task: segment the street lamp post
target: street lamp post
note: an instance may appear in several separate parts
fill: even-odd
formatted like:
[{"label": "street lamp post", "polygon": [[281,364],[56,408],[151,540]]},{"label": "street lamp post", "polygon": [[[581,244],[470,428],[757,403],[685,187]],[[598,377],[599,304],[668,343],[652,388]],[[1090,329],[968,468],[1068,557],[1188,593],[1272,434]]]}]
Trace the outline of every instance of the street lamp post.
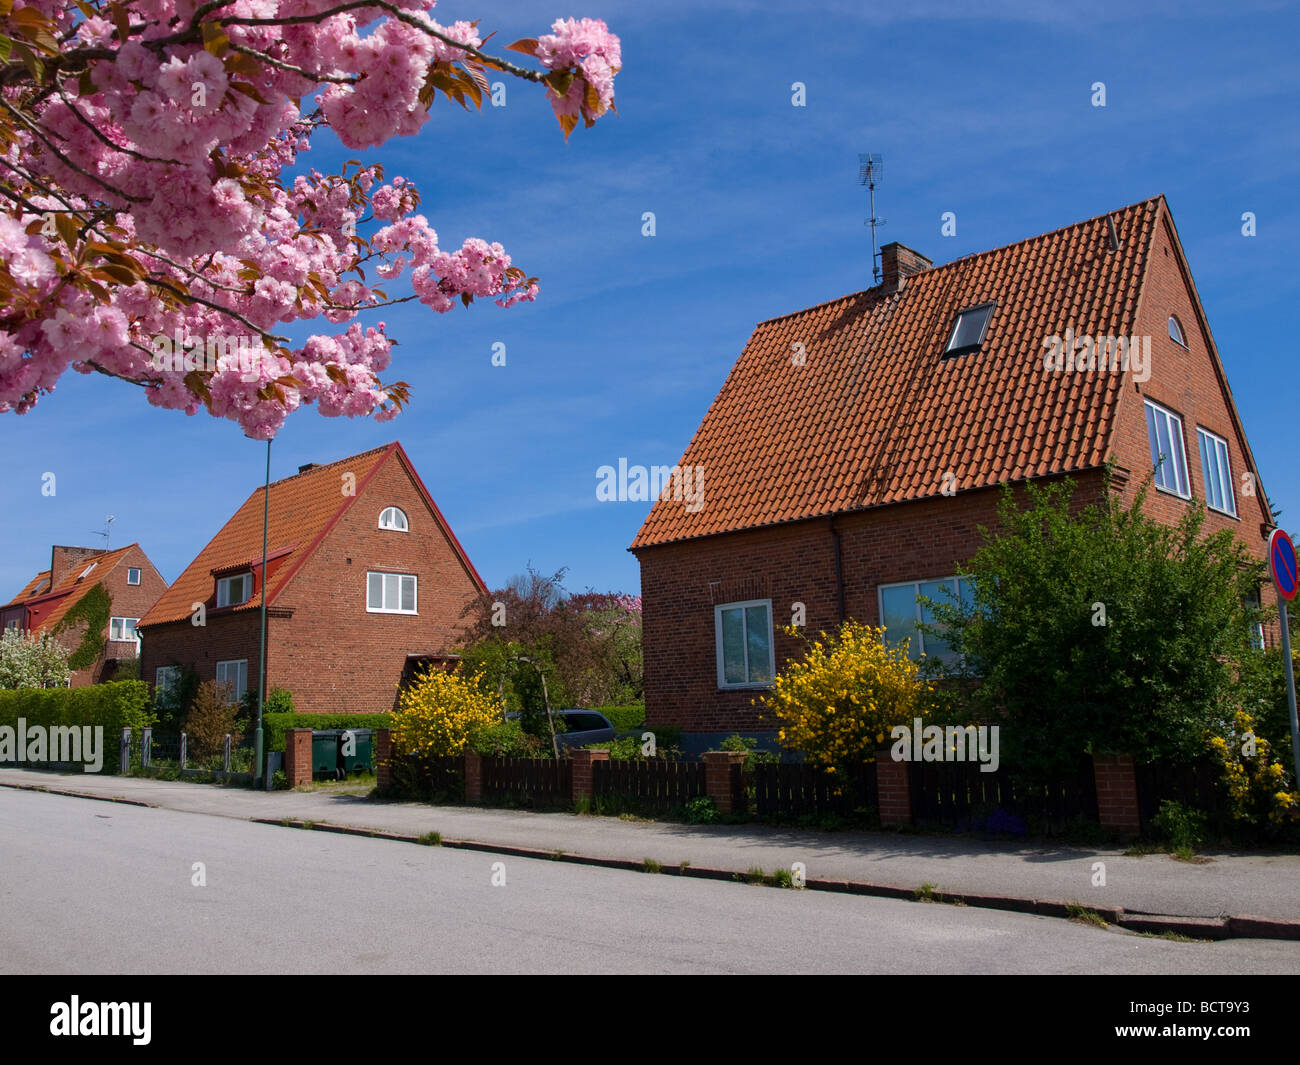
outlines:
[{"label": "street lamp post", "polygon": [[256,788],[263,780],[263,721],[266,669],[267,624],[267,561],[269,514],[269,483],[271,440],[267,439],[264,496],[263,549],[261,564],[260,650],[259,657],[257,715],[254,740],[255,746],[255,759],[254,782]]}]

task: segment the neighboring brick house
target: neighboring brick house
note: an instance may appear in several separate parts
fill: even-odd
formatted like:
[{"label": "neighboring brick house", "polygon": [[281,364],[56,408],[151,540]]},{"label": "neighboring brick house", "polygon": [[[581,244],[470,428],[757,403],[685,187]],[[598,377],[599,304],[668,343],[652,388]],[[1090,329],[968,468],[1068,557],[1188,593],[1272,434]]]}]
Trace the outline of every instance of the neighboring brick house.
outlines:
[{"label": "neighboring brick house", "polygon": [[[120,662],[138,657],[140,647],[135,627],[139,620],[167,588],[167,584],[137,543],[111,551],[77,546],[52,546],[51,567],[32,578],[14,599],[0,607],[0,629],[18,629],[35,633],[54,632],[71,610],[83,601],[92,588],[103,587],[110,599],[109,616],[103,628],[103,648],[94,664],[72,672],[69,686],[78,687],[110,680],[116,675]],[[86,631],[83,621],[70,624],[57,638],[71,651],[76,651]]]},{"label": "neighboring brick house", "polygon": [[[290,689],[299,712],[381,712],[393,709],[399,684],[417,662],[443,660],[460,626],[464,606],[487,589],[398,442],[326,465],[304,464],[296,475],[271,483],[267,560],[267,686]],[[264,490],[259,486],[139,623],[143,640],[142,677],[163,688],[179,680],[182,666],[193,669],[201,680],[229,681],[236,696],[258,687]]]},{"label": "neighboring brick house", "polygon": [[[1043,235],[937,267],[897,242],[883,247],[881,285],[758,325],[679,463],[704,470],[704,505],[661,495],[631,546],[641,565],[647,722],[713,735],[767,729],[751,702],[799,645],[780,631],[803,609],[807,630],[832,629],[845,617],[887,627],[889,638],[911,635],[914,655],[925,646],[917,594],[966,594],[952,576],[981,544],[977,526],[995,527],[1000,483],[1072,477],[1078,502],[1101,498],[1103,464],[1115,461],[1117,488],[1127,501],[1155,470],[1145,510],[1162,521],[1175,522],[1193,497],[1209,503],[1207,530],[1228,528],[1261,560],[1272,519],[1256,467],[1164,196]],[[1149,361],[1142,341],[1127,371],[1117,346],[1101,353],[1104,370],[1076,368],[1089,352],[1084,337],[1150,337]],[[1054,362],[1053,337],[1079,345],[1075,358]]]}]

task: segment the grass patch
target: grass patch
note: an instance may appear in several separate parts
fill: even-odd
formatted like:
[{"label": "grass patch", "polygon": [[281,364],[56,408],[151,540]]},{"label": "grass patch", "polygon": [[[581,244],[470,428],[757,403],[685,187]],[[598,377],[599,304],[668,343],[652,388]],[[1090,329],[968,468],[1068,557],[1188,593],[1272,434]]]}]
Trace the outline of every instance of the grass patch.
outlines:
[{"label": "grass patch", "polygon": [[662,864],[654,859],[645,858],[643,861],[642,871],[648,873],[662,873]]},{"label": "grass patch", "polygon": [[1076,902],[1071,902],[1066,904],[1070,920],[1079,923],[1085,924],[1104,929],[1109,927],[1106,921],[1097,913]]},{"label": "grass patch", "polygon": [[416,843],[427,846],[440,846],[442,843],[442,837],[439,831],[429,831],[417,837]]},{"label": "grass patch", "polygon": [[636,823],[653,823],[653,819],[629,812],[623,812],[618,815],[618,819],[622,821]]},{"label": "grass patch", "polygon": [[1144,857],[1156,853],[1160,853],[1163,849],[1159,844],[1148,840],[1138,840],[1133,843],[1123,853],[1124,856],[1133,857]]},{"label": "grass patch", "polygon": [[767,875],[761,866],[751,866],[744,876],[744,880],[747,884],[760,886],[767,883]]},{"label": "grass patch", "polygon": [[914,901],[931,903],[936,903],[942,901],[942,895],[936,891],[936,885],[929,882],[923,882],[913,893],[913,897]]},{"label": "grass patch", "polygon": [[1136,934],[1145,938],[1158,939],[1183,943],[1202,943],[1213,942],[1210,940],[1194,938],[1170,930],[1161,933],[1147,932],[1138,932]]},{"label": "grass patch", "polygon": [[680,862],[678,867],[680,872],[684,873],[691,865],[691,862],[688,860],[684,860]]},{"label": "grass patch", "polygon": [[791,870],[783,868],[778,868],[773,874],[771,878],[772,886],[780,888],[793,889],[794,885],[793,874]]}]

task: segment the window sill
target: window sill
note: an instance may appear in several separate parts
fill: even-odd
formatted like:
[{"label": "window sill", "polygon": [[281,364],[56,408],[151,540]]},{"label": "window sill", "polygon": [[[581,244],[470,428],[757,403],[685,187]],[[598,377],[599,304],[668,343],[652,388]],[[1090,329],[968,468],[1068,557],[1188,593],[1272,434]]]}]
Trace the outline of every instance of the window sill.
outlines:
[{"label": "window sill", "polygon": [[719,685],[717,689],[719,692],[739,691],[771,690],[773,686],[773,682],[756,682],[758,683],[741,684]]},{"label": "window sill", "polygon": [[397,615],[406,616],[418,616],[418,610],[405,611],[401,610],[390,610],[378,609],[367,607],[365,612],[375,614]]},{"label": "window sill", "polygon": [[1240,518],[1238,514],[1215,507],[1211,505],[1207,502],[1206,506],[1207,510],[1215,514],[1240,522]]},{"label": "window sill", "polygon": [[1191,494],[1183,495],[1174,490],[1165,488],[1153,482],[1153,485],[1158,493],[1186,502],[1190,502],[1192,498]]}]

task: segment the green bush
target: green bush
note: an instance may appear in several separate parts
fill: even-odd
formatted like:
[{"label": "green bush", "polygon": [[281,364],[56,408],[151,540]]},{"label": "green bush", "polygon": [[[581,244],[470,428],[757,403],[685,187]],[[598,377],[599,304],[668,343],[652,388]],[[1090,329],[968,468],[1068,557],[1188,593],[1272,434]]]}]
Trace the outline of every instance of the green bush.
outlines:
[{"label": "green bush", "polygon": [[747,768],[759,763],[774,763],[779,761],[779,755],[773,751],[757,749],[758,738],[742,736],[736,732],[719,742],[719,750],[747,754],[746,764]]},{"label": "green bush", "polygon": [[640,728],[645,724],[645,708],[643,704],[635,704],[626,706],[604,706],[591,708],[606,716],[617,731],[627,731]]},{"label": "green bush", "polygon": [[526,758],[549,757],[551,752],[539,738],[526,732],[518,720],[512,720],[483,727],[473,732],[468,741],[469,750],[486,757],[522,757]]},{"label": "green bush", "polygon": [[292,728],[307,728],[315,730],[353,728],[368,728],[373,729],[392,728],[392,717],[387,714],[328,714],[268,713],[263,715],[264,749],[268,751],[283,751],[285,747],[285,731]]},{"label": "green bush", "polygon": [[1190,809],[1175,801],[1167,800],[1162,802],[1158,812],[1151,822],[1153,826],[1177,853],[1190,855],[1202,841],[1206,819],[1203,813]]},{"label": "green bush", "polygon": [[155,720],[148,684],[138,681],[126,680],[78,688],[24,689],[0,691],[0,724],[16,727],[19,719],[25,719],[27,726],[104,726],[106,738],[119,736],[123,728],[138,729],[151,726]]},{"label": "green bush", "polygon": [[700,796],[689,801],[686,807],[686,819],[688,824],[714,824],[719,820],[719,813],[713,800],[707,796]]}]

